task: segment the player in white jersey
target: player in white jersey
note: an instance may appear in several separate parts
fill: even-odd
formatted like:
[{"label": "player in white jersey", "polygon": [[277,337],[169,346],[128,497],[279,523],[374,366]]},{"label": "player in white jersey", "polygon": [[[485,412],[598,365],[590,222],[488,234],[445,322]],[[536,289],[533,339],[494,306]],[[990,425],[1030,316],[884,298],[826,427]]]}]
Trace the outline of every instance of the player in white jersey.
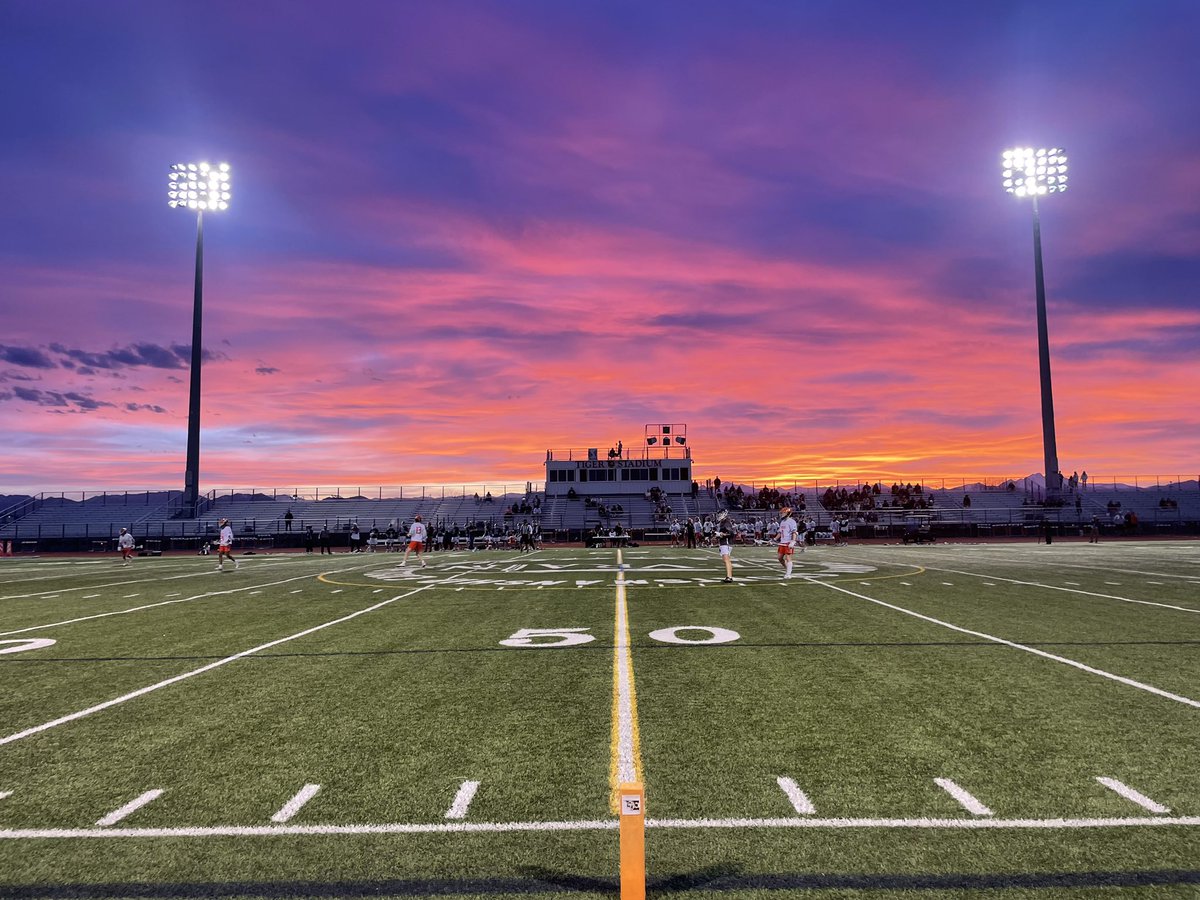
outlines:
[{"label": "player in white jersey", "polygon": [[726,576],[723,580],[725,584],[734,582],[731,555],[731,548],[733,537],[733,524],[729,520],[727,511],[723,510],[718,515],[714,533],[718,543],[720,554],[725,566]]},{"label": "player in white jersey", "polygon": [[126,567],[133,556],[135,542],[132,536],[126,528],[121,528],[118,540],[118,547],[121,553],[123,561],[122,565]]},{"label": "player in white jersey", "polygon": [[225,518],[220,520],[221,529],[218,541],[218,560],[217,571],[224,571],[223,562],[227,558],[234,562],[234,569],[240,568],[240,563],[232,556],[232,547],[234,540],[234,535],[229,519]]},{"label": "player in white jersey", "polygon": [[421,557],[427,537],[427,529],[418,513],[408,531],[408,545],[401,565],[406,565],[410,553],[415,551],[418,559],[421,559],[421,567],[426,566],[426,562]]},{"label": "player in white jersey", "polygon": [[798,534],[798,525],[791,515],[792,511],[790,507],[783,507],[780,511],[780,517],[778,537],[778,559],[784,569],[784,578],[792,578],[793,556]]}]

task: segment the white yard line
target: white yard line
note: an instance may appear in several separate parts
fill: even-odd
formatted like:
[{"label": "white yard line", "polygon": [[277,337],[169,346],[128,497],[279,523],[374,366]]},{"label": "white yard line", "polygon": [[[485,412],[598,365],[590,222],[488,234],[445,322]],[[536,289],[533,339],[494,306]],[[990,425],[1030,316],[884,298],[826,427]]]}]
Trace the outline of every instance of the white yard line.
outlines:
[{"label": "white yard line", "polygon": [[825,582],[814,579],[805,579],[812,583],[846,594],[961,633],[977,637],[1020,650],[1073,667],[1080,670],[1096,675],[1196,708],[1200,708],[1200,701],[1174,694],[1147,684],[1086,665],[1071,659],[981,632],[968,629],[880,600]]},{"label": "white yard line", "polygon": [[13,791],[0,791],[0,800],[4,799],[12,795]]},{"label": "white yard line", "polygon": [[[615,817],[602,820],[507,822],[455,822],[325,825],[224,826],[160,828],[0,829],[0,840],[195,838],[218,837],[256,837],[391,834],[598,831],[616,831],[620,823]],[[766,829],[770,828],[841,829],[1055,830],[1149,827],[1200,827],[1200,816],[1020,819],[974,818],[816,818],[796,816],[777,818],[648,819],[645,827],[660,829]]]},{"label": "white yard line", "polygon": [[1055,567],[1085,569],[1091,571],[1099,571],[1117,572],[1125,574],[1152,575],[1158,577],[1168,577],[1178,579],[1190,579],[1196,577],[1193,575],[1183,575],[1161,572],[1151,572],[1140,570],[1130,570],[1110,567],[1102,565],[1098,566],[1087,566],[1065,563]]},{"label": "white yard line", "polygon": [[444,815],[445,819],[465,819],[470,805],[480,784],[478,781],[467,780],[462,783],[450,807]]},{"label": "white yard line", "polygon": [[228,664],[256,653],[309,635],[330,627],[346,622],[443,583],[439,582],[423,586],[339,618],[304,630],[295,634],[269,642],[131,692],[93,706],[7,736],[0,739],[1,746],[85,717]]},{"label": "white yard line", "polygon": [[1160,814],[1170,813],[1170,809],[1158,803],[1136,790],[1113,778],[1097,776],[1096,781],[1128,800],[1152,812]]},{"label": "white yard line", "polygon": [[815,813],[815,808],[805,793],[801,791],[795,781],[788,777],[781,776],[777,778],[777,783],[786,795],[796,812],[801,815],[811,815]]},{"label": "white yard line", "polygon": [[108,814],[96,822],[96,827],[107,827],[115,824],[156,799],[164,793],[163,789],[154,789],[144,793],[137,798]]},{"label": "white yard line", "polygon": [[[41,597],[46,599],[49,595],[62,594],[76,591],[89,590],[93,591],[138,584],[146,584],[169,580],[177,580],[182,578],[199,577],[208,573],[206,571],[195,571],[184,574],[169,576],[164,575],[158,578],[140,578],[99,585],[84,585],[76,587],[68,587],[33,593],[0,596],[0,600],[28,599]],[[59,579],[63,578],[66,573],[60,573],[52,577]],[[47,578],[38,580],[51,580]]]},{"label": "white yard line", "polygon": [[944,778],[934,778],[935,783],[945,791],[969,812],[977,816],[994,816],[993,811],[971,794],[950,779]]},{"label": "white yard line", "polygon": [[280,585],[300,580],[312,579],[320,574],[336,574],[338,570],[333,572],[319,573],[311,573],[265,584],[254,584],[226,590],[212,591],[171,600],[167,600],[131,608],[79,617],[0,633],[0,637],[4,637],[97,619],[127,614],[172,604],[184,603],[206,598],[230,595],[254,589]]},{"label": "white yard line", "polygon": [[319,792],[321,786],[317,784],[307,784],[299,791],[277,812],[270,818],[273,822],[282,824],[287,822],[297,814],[303,806]]},{"label": "white yard line", "polygon": [[950,569],[931,567],[925,567],[931,571],[937,571],[963,575],[978,578],[994,578],[998,581],[1026,586],[1030,586],[1093,597],[1115,600],[1128,603],[1166,608],[1200,615],[1200,608],[1191,608],[1156,602],[1140,600],[1062,586],[1021,580],[992,575],[981,575],[977,573]]}]

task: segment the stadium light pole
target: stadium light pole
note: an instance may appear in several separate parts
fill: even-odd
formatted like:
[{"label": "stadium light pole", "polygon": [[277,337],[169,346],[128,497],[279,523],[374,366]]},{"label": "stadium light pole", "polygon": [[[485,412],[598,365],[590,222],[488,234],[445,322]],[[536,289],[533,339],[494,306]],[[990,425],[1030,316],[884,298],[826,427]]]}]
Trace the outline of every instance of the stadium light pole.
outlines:
[{"label": "stadium light pole", "polygon": [[1067,156],[1062,148],[1024,148],[1005,150],[1002,157],[1002,182],[1007,192],[1019,198],[1029,197],[1032,203],[1036,300],[1044,455],[1045,501],[1061,500],[1062,478],[1058,462],[1053,405],[1050,358],[1040,231],[1038,197],[1067,190]]},{"label": "stadium light pole", "polygon": [[203,234],[203,218],[205,211],[226,211],[231,196],[229,166],[226,162],[211,167],[207,162],[172,164],[168,178],[168,203],[171,208],[196,212],[197,221],[197,241],[196,245],[188,432],[183,508],[187,517],[195,518],[198,508],[202,342]]}]

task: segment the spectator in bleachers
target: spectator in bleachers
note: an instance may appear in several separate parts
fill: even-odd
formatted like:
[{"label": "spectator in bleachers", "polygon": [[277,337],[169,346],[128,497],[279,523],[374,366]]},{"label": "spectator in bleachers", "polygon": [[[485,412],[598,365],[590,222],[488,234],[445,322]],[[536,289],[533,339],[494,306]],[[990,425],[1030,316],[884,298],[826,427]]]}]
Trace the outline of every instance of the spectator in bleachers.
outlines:
[{"label": "spectator in bleachers", "polygon": [[285,530],[287,532],[291,532],[294,517],[292,512],[289,508],[283,517]]}]

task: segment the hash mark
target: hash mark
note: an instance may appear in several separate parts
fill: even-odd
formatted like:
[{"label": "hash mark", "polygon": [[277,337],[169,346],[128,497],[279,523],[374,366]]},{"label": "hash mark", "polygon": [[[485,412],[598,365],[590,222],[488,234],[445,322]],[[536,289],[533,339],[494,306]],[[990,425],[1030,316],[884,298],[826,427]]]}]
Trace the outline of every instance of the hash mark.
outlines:
[{"label": "hash mark", "polygon": [[468,809],[481,782],[468,780],[462,783],[449,810],[445,813],[444,818],[449,819],[462,819],[466,817]]},{"label": "hash mark", "polygon": [[146,792],[137,798],[105,816],[96,822],[96,826],[105,827],[115,824],[162,795],[163,789],[155,789]]},{"label": "hash mark", "polygon": [[1170,809],[1154,801],[1138,791],[1113,778],[1096,776],[1096,780],[1103,785],[1128,800],[1152,812],[1160,814],[1170,813]]},{"label": "hash mark", "polygon": [[271,818],[272,822],[285,823],[297,814],[301,808],[319,792],[321,786],[317,784],[307,784],[276,813]]},{"label": "hash mark", "polygon": [[993,811],[964,789],[951,780],[944,778],[934,778],[935,782],[969,812],[977,816],[994,816]]}]

